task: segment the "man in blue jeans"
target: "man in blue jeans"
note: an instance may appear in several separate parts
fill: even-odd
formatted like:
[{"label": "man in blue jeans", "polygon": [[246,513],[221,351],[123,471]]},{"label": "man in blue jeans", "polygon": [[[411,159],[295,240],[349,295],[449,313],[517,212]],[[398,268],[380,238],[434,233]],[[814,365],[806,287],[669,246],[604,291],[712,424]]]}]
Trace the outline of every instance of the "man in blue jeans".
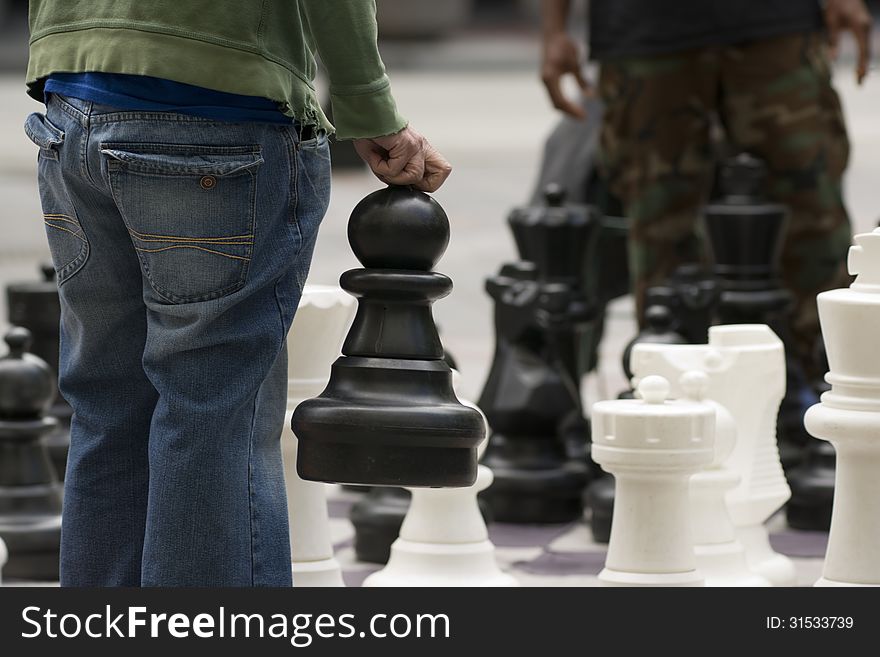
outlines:
[{"label": "man in blue jeans", "polygon": [[449,175],[450,165],[398,115],[376,46],[375,2],[329,3],[319,0],[274,0],[243,4],[231,0],[85,1],[31,0],[30,95],[47,100],[47,112],[28,116],[25,130],[37,146],[41,201],[62,304],[60,390],[74,409],[63,513],[61,583],[66,586],[290,586],[291,567],[280,443],[286,396],[286,336],[299,301],[331,187],[327,133],[333,129],[322,114],[311,83],[316,49],[327,67],[339,136],[349,138],[380,180],[435,191]]}]

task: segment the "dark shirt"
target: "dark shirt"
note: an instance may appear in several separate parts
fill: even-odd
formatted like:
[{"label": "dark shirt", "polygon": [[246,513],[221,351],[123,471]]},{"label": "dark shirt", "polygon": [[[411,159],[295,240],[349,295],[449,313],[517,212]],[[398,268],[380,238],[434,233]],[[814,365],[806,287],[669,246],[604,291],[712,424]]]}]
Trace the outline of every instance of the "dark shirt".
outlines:
[{"label": "dark shirt", "polygon": [[763,38],[799,32],[809,32],[821,29],[823,21],[819,0],[590,0],[589,32],[591,58],[597,60],[640,55],[679,52],[700,47],[735,44]]},{"label": "dark shirt", "polygon": [[284,115],[279,109],[277,103],[265,98],[234,94],[147,76],[91,72],[93,73],[53,73],[45,83],[45,93],[51,92],[126,110],[155,111],[168,111],[224,121],[239,122],[266,122],[292,125],[293,119]]}]

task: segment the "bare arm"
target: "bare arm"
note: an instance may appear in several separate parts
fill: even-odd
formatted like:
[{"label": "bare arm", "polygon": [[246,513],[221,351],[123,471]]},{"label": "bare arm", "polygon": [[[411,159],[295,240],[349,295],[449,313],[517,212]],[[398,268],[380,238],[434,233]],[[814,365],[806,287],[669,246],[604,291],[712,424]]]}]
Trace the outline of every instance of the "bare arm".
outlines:
[{"label": "bare arm", "polygon": [[565,75],[573,75],[583,93],[590,92],[590,85],[583,75],[581,68],[581,51],[568,34],[566,28],[570,7],[570,0],[542,0],[542,53],[541,76],[548,94],[554,106],[561,111],[573,117],[581,119],[585,118],[585,111],[581,106],[564,95],[561,85]]}]

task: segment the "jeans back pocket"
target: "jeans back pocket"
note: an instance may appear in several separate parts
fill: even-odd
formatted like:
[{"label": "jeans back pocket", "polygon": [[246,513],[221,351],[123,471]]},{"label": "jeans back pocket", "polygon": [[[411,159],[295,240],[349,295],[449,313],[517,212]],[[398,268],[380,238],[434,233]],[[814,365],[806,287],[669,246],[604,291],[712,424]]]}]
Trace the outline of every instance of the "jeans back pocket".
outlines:
[{"label": "jeans back pocket", "polygon": [[103,143],[100,150],[106,158],[111,191],[124,220],[141,263],[143,273],[153,289],[165,302],[184,303],[210,300],[228,295],[244,286],[253,249],[256,186],[255,171],[263,161],[259,146],[209,146],[132,143]]}]

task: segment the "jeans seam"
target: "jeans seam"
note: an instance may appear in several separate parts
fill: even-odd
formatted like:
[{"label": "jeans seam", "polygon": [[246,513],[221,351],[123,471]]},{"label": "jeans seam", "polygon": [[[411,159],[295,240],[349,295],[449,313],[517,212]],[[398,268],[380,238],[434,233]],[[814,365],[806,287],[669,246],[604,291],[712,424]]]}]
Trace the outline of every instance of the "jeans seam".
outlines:
[{"label": "jeans seam", "polygon": [[289,185],[288,196],[288,215],[286,223],[290,226],[298,226],[297,209],[298,211],[298,195],[297,191],[298,177],[298,159],[297,154],[298,142],[291,138],[289,129],[284,129],[281,132],[287,144],[288,176]]}]

